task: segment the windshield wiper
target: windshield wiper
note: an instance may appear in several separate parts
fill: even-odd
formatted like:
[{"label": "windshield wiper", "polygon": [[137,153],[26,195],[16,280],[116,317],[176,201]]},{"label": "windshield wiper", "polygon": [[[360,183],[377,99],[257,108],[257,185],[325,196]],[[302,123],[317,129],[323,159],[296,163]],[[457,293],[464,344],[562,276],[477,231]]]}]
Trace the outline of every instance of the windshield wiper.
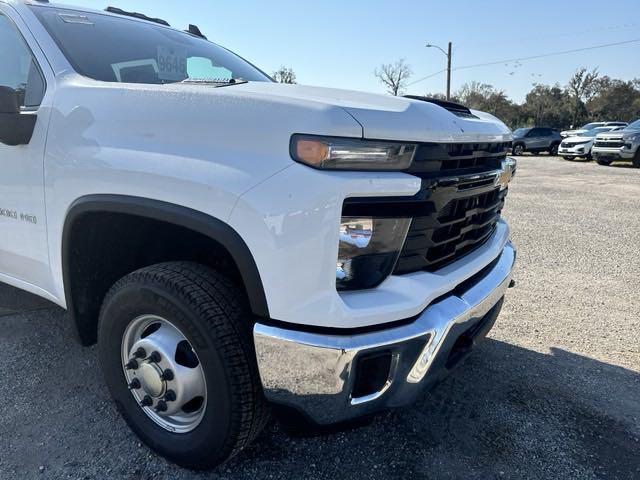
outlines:
[{"label": "windshield wiper", "polygon": [[215,85],[219,87],[223,87],[236,85],[248,83],[248,81],[240,78],[236,79],[235,78],[227,79],[196,78],[187,78],[179,83],[185,84],[208,85]]}]

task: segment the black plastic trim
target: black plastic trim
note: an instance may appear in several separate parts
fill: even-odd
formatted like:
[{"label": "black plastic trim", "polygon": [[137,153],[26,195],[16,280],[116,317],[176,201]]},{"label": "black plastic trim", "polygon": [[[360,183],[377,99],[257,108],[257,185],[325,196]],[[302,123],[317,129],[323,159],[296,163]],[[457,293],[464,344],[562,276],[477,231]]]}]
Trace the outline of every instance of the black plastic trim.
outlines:
[{"label": "black plastic trim", "polygon": [[245,286],[252,311],[257,317],[269,318],[269,309],[259,271],[250,250],[242,238],[232,227],[220,220],[204,213],[186,207],[157,200],[131,196],[103,194],[105,195],[91,195],[79,198],[69,208],[65,221],[62,242],[62,262],[64,287],[68,311],[75,315],[71,291],[70,272],[71,243],[70,238],[73,224],[85,214],[98,212],[121,213],[157,220],[180,226],[202,234],[220,243],[230,254],[237,266]]},{"label": "black plastic trim", "polygon": [[110,7],[105,8],[106,12],[118,15],[130,17],[147,21],[159,24],[165,26],[170,27],[171,25],[166,21],[162,19],[158,18],[150,17],[146,15],[136,12],[125,11],[125,10],[115,7],[108,6]]},{"label": "black plastic trim", "polygon": [[447,110],[457,115],[470,117],[477,118],[471,111],[469,108],[461,104],[454,102],[435,98],[431,97],[411,95],[406,95],[403,97],[410,99],[431,103]]}]

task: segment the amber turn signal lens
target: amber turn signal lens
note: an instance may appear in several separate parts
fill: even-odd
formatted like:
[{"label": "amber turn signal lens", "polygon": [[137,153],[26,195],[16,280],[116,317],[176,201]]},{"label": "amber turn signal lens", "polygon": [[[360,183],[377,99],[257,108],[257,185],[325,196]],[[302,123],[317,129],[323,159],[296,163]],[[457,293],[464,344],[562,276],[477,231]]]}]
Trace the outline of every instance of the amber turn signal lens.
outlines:
[{"label": "amber turn signal lens", "polygon": [[296,144],[296,153],[298,158],[305,163],[313,166],[320,167],[324,161],[329,158],[330,148],[327,144],[317,140],[305,139],[301,139]]},{"label": "amber turn signal lens", "polygon": [[325,137],[297,134],[292,136],[290,150],[292,158],[297,161],[315,168],[329,170],[376,171],[395,171],[409,169],[417,150],[417,145],[397,142],[374,141],[359,139]]}]

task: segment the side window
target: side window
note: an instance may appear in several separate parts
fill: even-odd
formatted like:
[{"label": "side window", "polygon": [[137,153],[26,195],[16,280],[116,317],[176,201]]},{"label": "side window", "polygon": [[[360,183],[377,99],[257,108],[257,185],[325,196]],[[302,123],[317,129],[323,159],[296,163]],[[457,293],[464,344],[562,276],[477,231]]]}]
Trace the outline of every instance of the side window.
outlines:
[{"label": "side window", "polygon": [[44,95],[45,87],[42,75],[28,46],[11,20],[0,12],[0,85],[12,88],[18,92],[20,106],[35,107],[40,104]]},{"label": "side window", "polygon": [[534,138],[532,137],[537,137],[541,136],[541,129],[537,128],[533,128],[528,134],[527,137]]}]

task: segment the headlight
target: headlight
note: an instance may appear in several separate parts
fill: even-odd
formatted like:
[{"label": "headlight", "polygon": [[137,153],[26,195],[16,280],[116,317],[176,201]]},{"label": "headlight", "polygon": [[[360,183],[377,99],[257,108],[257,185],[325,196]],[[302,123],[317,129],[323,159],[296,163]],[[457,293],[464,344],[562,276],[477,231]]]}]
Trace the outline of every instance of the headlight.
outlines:
[{"label": "headlight", "polygon": [[343,217],[340,228],[339,250],[336,273],[336,281],[338,290],[353,290],[374,288],[384,281],[392,272],[405,241],[411,220],[407,218],[384,219],[369,217],[358,218],[354,217]]},{"label": "headlight", "polygon": [[293,135],[291,142],[291,156],[296,161],[318,169],[337,170],[370,170],[383,171],[404,170],[410,167],[417,149],[417,145],[392,142],[384,142],[342,138],[324,137],[305,135]]}]

